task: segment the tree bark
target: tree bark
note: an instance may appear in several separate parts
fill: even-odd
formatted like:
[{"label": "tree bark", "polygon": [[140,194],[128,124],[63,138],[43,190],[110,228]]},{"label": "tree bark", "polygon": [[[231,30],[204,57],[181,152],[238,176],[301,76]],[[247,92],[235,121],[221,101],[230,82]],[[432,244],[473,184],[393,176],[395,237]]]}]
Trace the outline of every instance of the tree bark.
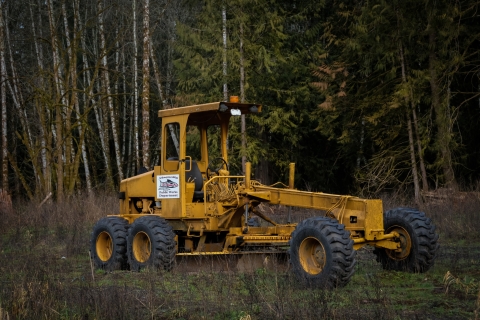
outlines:
[{"label": "tree bark", "polygon": [[438,161],[442,169],[444,183],[446,187],[452,188],[456,188],[456,182],[452,164],[452,157],[450,149],[451,137],[451,126],[450,119],[447,114],[448,105],[441,99],[441,91],[439,85],[439,78],[437,72],[437,58],[435,50],[436,48],[436,33],[431,23],[428,30],[429,42],[429,67],[432,107],[435,113],[435,123],[437,128],[436,141],[439,153],[437,162]]},{"label": "tree bark", "polygon": [[150,113],[149,104],[150,82],[150,70],[149,65],[150,61],[149,46],[149,0],[144,0],[143,25],[143,65],[142,70],[143,74],[142,107],[142,164],[145,168],[149,168],[150,164],[149,143],[150,136],[149,135],[150,131],[149,124],[149,111]]},{"label": "tree bark", "polygon": [[1,145],[2,153],[1,151],[2,170],[1,177],[2,185],[2,189],[4,192],[8,192],[8,160],[7,125],[8,121],[7,116],[6,89],[6,85],[5,85],[7,77],[6,69],[5,54],[5,45],[4,41],[5,37],[3,15],[3,3],[0,3],[0,79],[1,111],[1,116],[2,134]]},{"label": "tree bark", "polygon": [[[420,188],[419,184],[417,166],[416,162],[414,142],[412,126],[409,109],[410,109],[410,102],[408,97],[405,97],[405,101],[407,122],[407,128],[409,140],[409,144],[411,163],[412,171],[414,186],[414,192],[415,201],[418,205],[421,203]],[[406,84],[407,81],[406,76],[405,59],[404,61],[403,47],[402,43],[399,39],[399,47],[401,67],[402,77],[402,83]]]},{"label": "tree bark", "polygon": [[[244,56],[243,39],[244,36],[243,23],[240,23],[240,50],[239,48],[240,58],[239,64],[240,66],[240,99],[241,103],[245,103],[245,92],[244,88],[245,84]],[[241,114],[241,139],[242,171],[245,175],[246,155],[246,123],[245,114]]]},{"label": "tree bark", "polygon": [[412,126],[409,112],[407,110],[406,114],[407,120],[407,126],[409,141],[409,145],[411,161],[413,179],[414,183],[414,191],[415,201],[417,205],[421,203],[420,191],[418,177],[417,167],[415,155],[415,150],[413,137]]},{"label": "tree bark", "polygon": [[112,133],[114,142],[115,154],[116,161],[119,179],[122,180],[123,176],[122,159],[120,153],[119,138],[119,134],[117,130],[116,118],[110,86],[110,80],[108,68],[107,56],[107,52],[104,27],[103,20],[103,7],[102,0],[98,0],[97,4],[98,10],[98,17],[100,40],[100,45],[101,57],[103,72],[103,89],[107,96],[108,109],[110,114]]},{"label": "tree bark", "polygon": [[133,88],[134,92],[133,105],[133,122],[134,120],[133,129],[133,140],[135,157],[136,169],[135,171],[138,171],[140,167],[139,142],[138,132],[139,130],[138,107],[138,77],[137,56],[138,52],[137,33],[137,29],[136,0],[132,0],[133,12],[133,45],[134,49],[133,62]]},{"label": "tree bark", "polygon": [[[415,109],[415,106],[412,101],[412,113],[414,129],[415,134],[415,138],[417,145],[417,152],[419,156],[419,164],[421,173],[422,181],[422,190],[424,191],[428,191],[429,189],[426,170],[421,142],[419,135],[419,130],[417,117]],[[413,96],[412,92],[410,96]]]},{"label": "tree bark", "polygon": [[[89,101],[93,108],[98,129],[101,146],[101,151],[105,164],[106,180],[106,184],[109,189],[113,189],[114,183],[113,184],[112,172],[110,164],[109,150],[104,133],[102,121],[99,113],[97,101],[93,97],[93,90],[99,71],[99,62],[96,66],[95,65],[93,79],[90,72],[90,68],[87,55],[86,53],[88,52],[86,44],[85,34],[86,33],[82,32],[80,40],[81,40],[82,54],[82,60],[85,72],[83,72],[84,90],[84,101],[87,105]],[[82,26],[81,20],[79,20],[79,29],[83,29]],[[88,12],[85,12],[85,21],[87,21]]]},{"label": "tree bark", "polygon": [[64,160],[63,147],[64,149],[63,140],[63,126],[62,107],[66,105],[63,85],[61,82],[61,76],[63,72],[63,67],[60,61],[59,45],[54,23],[55,20],[53,14],[53,5],[52,0],[48,0],[47,2],[50,31],[53,56],[53,70],[54,82],[56,86],[56,95],[59,102],[55,102],[55,123],[56,135],[55,148],[57,164],[56,170],[57,184],[57,202],[63,202],[64,194]]},{"label": "tree bark", "polygon": [[[43,107],[38,96],[35,101],[36,110],[40,120],[39,133],[41,161],[41,175],[39,175],[41,182],[39,191],[45,195],[50,194],[52,190],[51,169],[51,155],[47,151],[47,146],[50,147],[54,130],[49,130],[51,119],[51,112],[48,108]],[[42,74],[45,70],[43,62],[44,59],[42,47],[39,43],[38,38],[43,39],[42,28],[38,28],[39,32],[39,35],[37,39],[36,26],[32,6],[29,6],[34,42],[38,71]],[[38,77],[37,87],[46,92],[45,83],[42,77]],[[40,27],[42,24],[42,15],[38,14]],[[37,7],[41,7],[38,4]]]},{"label": "tree bark", "polygon": [[61,6],[64,24],[65,38],[67,46],[68,59],[67,63],[69,67],[67,77],[66,75],[67,98],[69,98],[68,105],[65,106],[65,140],[65,185],[67,188],[67,196],[72,194],[78,176],[77,172],[78,162],[74,160],[76,159],[72,138],[73,133],[71,119],[74,108],[78,110],[77,90],[76,55],[76,34],[76,24],[77,22],[74,16],[74,35],[72,41],[70,38],[70,32],[68,24],[65,0],[62,0]]},{"label": "tree bark", "polygon": [[224,101],[228,102],[228,95],[227,74],[227,29],[226,10],[226,6],[224,3],[222,10],[222,22],[223,30],[222,28],[223,44],[223,74],[224,80],[223,89]]},{"label": "tree bark", "polygon": [[[85,179],[87,191],[89,195],[92,194],[92,184],[88,158],[85,143],[85,129],[83,128],[82,117],[80,116],[81,112],[80,105],[77,98],[76,109],[78,130],[81,138],[80,140],[82,158],[84,166]],[[78,26],[76,32],[80,32],[83,34],[84,32],[81,27],[81,21],[79,5],[79,0],[74,0],[75,15],[74,17],[75,25]],[[87,110],[86,106],[87,102],[86,94],[85,93],[83,102],[84,104],[84,110]]]}]

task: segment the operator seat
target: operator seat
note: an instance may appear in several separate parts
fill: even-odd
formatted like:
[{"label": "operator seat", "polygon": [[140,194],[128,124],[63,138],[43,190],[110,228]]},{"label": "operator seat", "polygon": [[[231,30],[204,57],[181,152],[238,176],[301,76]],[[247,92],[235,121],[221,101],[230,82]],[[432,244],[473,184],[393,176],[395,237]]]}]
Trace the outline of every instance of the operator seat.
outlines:
[{"label": "operator seat", "polygon": [[186,159],[185,162],[185,168],[187,169],[191,168],[191,170],[185,172],[186,176],[186,181],[192,182],[193,181],[195,185],[193,197],[194,202],[195,201],[204,201],[204,192],[202,191],[203,185],[203,177],[196,161],[192,159],[192,163],[190,167],[190,159]]}]

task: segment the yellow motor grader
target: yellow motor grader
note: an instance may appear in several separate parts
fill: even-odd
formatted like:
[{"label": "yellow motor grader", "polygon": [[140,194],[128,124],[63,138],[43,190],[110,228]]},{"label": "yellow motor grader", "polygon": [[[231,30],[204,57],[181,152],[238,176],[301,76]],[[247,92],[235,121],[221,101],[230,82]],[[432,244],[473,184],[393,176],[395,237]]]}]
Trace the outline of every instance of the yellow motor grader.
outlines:
[{"label": "yellow motor grader", "polygon": [[[231,117],[262,112],[262,105],[233,102],[217,102],[158,111],[162,132],[160,164],[151,170],[122,181],[120,185],[120,213],[103,218],[95,224],[91,238],[91,256],[96,267],[109,270],[129,268],[136,271],[146,267],[171,270],[177,267],[176,258],[192,256],[240,256],[270,253],[286,254],[289,258],[290,268],[301,281],[312,286],[335,287],[346,285],[354,272],[356,251],[367,244],[373,246],[379,262],[387,269],[415,272],[424,272],[433,265],[438,247],[435,227],[424,213],[410,208],[397,208],[384,213],[381,200],[362,199],[357,197],[295,190],[294,185],[294,164],[290,164],[289,185],[278,184],[267,186],[251,178],[251,165],[247,161],[244,175],[232,175],[229,170],[228,151],[228,130]],[[280,224],[259,209],[261,203],[320,210],[321,215],[295,223]],[[252,223],[253,216],[260,223]]]}]

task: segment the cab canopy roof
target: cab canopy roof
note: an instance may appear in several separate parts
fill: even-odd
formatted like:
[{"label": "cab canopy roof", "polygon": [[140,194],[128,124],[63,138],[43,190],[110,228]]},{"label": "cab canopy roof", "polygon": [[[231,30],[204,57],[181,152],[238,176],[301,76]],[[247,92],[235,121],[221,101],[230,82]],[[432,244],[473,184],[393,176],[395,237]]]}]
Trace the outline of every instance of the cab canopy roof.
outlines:
[{"label": "cab canopy roof", "polygon": [[214,117],[218,113],[224,115],[239,115],[244,114],[257,113],[261,112],[262,106],[257,104],[234,103],[228,102],[214,102],[212,103],[202,104],[183,107],[161,110],[158,111],[158,117],[163,118],[169,117],[189,114],[189,121],[200,121],[208,117]]}]

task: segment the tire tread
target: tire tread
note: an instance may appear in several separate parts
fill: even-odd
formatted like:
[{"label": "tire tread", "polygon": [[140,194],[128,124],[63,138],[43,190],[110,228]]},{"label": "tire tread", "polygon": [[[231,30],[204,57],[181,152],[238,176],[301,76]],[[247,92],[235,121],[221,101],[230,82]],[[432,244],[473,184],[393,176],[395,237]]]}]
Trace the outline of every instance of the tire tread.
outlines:
[{"label": "tire tread", "polygon": [[[120,269],[128,269],[127,256],[126,239],[127,235],[128,223],[125,219],[118,217],[104,217],[97,222],[94,227],[91,236],[90,251],[95,267],[109,271]],[[105,262],[99,259],[96,250],[96,240],[99,234],[104,231],[108,232],[112,238],[114,252],[109,260]]]},{"label": "tire tread", "polygon": [[[156,268],[170,271],[173,267],[176,250],[175,235],[171,226],[165,219],[157,216],[146,216],[136,219],[129,230],[128,241],[129,242],[127,252],[128,260],[133,271],[138,271],[143,268],[148,264],[152,264]],[[152,253],[153,257],[146,263],[141,263],[135,260],[131,243],[133,239],[135,230],[142,225],[148,230],[149,230],[152,236],[150,240],[152,244]]]},{"label": "tire tread", "polygon": [[297,226],[292,235],[290,242],[291,263],[295,272],[299,278],[307,278],[302,268],[294,262],[297,258],[297,253],[292,248],[295,244],[298,235],[304,228],[312,229],[316,229],[328,239],[329,244],[332,255],[332,264],[328,274],[322,275],[327,270],[323,270],[317,277],[308,277],[308,284],[329,288],[345,286],[349,281],[355,270],[356,261],[355,259],[356,253],[353,247],[353,241],[350,237],[349,231],[345,229],[344,225],[340,224],[335,220],[325,217],[314,217],[302,221]]},{"label": "tire tread", "polygon": [[438,240],[439,236],[435,232],[436,228],[430,218],[426,217],[425,213],[412,208],[399,207],[386,212],[384,224],[386,229],[395,224],[401,224],[402,221],[408,224],[414,232],[410,236],[412,239],[412,253],[404,260],[397,261],[390,259],[386,253],[385,249],[377,249],[373,252],[377,255],[377,261],[381,263],[384,269],[391,270],[415,272],[425,272],[433,266],[436,258],[436,254],[439,247]]}]

